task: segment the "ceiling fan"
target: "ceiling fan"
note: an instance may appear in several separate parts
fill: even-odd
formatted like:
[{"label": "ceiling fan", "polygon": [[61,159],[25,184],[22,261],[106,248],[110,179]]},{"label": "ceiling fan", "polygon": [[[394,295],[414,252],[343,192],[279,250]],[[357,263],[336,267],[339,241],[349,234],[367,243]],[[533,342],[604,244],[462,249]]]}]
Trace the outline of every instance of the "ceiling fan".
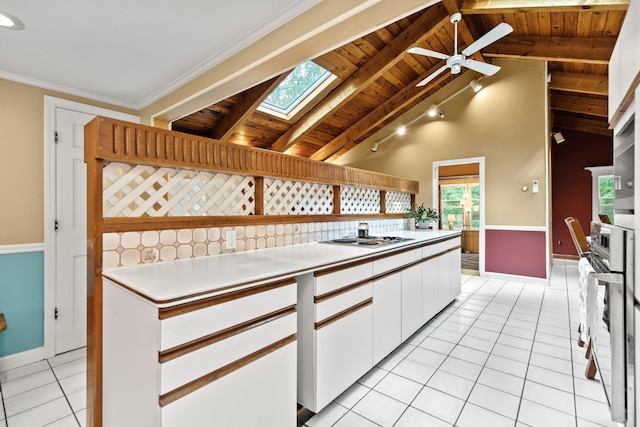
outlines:
[{"label": "ceiling fan", "polygon": [[486,75],[491,76],[501,69],[499,66],[494,65],[466,58],[483,48],[512,32],[513,28],[508,24],[503,22],[499,24],[487,33],[467,47],[460,53],[458,53],[458,35],[457,26],[462,17],[461,13],[453,13],[450,18],[450,22],[454,24],[455,28],[454,45],[454,51],[453,55],[448,55],[438,52],[418,47],[410,48],[407,52],[446,60],[446,64],[434,72],[415,86],[423,86],[450,67],[452,74],[459,74],[462,66]]}]

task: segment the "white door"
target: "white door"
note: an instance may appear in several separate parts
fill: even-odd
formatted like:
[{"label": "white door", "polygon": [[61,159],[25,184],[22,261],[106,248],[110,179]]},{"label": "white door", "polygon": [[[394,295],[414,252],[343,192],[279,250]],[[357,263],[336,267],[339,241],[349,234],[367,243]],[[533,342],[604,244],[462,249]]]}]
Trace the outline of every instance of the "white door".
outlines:
[{"label": "white door", "polygon": [[86,166],[84,162],[84,125],[94,118],[94,115],[60,108],[55,108],[57,140],[55,148],[56,164],[56,218],[57,222],[56,243],[56,308],[57,312],[56,327],[56,354],[86,346],[86,272],[87,268],[86,249]]}]

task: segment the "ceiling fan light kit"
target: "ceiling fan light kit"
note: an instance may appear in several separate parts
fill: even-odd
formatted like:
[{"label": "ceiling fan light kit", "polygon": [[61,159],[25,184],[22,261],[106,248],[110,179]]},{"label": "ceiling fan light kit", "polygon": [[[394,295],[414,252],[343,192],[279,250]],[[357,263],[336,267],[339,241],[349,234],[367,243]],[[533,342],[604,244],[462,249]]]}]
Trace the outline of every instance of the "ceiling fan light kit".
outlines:
[{"label": "ceiling fan light kit", "polygon": [[450,18],[450,22],[454,24],[454,54],[448,55],[427,49],[416,47],[410,48],[408,52],[438,59],[447,60],[444,65],[416,85],[419,86],[424,86],[444,71],[450,69],[452,74],[460,74],[462,67],[467,68],[487,76],[492,76],[500,70],[499,66],[470,59],[467,58],[490,44],[512,32],[513,28],[507,23],[501,23],[467,47],[458,54],[458,33],[457,26],[462,17],[460,13],[453,13]]}]

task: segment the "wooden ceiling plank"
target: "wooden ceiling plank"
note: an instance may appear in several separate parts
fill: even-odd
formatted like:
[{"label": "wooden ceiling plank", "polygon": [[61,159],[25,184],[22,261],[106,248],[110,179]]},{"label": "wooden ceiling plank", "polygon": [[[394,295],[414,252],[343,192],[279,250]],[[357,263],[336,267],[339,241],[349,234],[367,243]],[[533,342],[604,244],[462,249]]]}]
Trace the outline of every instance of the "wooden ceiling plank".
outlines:
[{"label": "wooden ceiling plank", "polygon": [[293,145],[299,138],[319,124],[322,120],[354,97],[369,84],[397,63],[405,55],[407,50],[429,37],[435,30],[448,23],[445,9],[438,4],[431,7],[404,31],[369,61],[356,73],[344,82],[299,121],[276,141],[271,148],[275,151],[283,152]]},{"label": "wooden ceiling plank", "polygon": [[[433,80],[427,85],[420,87],[415,86],[422,80],[423,76],[419,77],[399,91],[397,93],[361,119],[348,129],[316,152],[310,158],[313,160],[326,160],[348,144],[367,132],[373,129],[418,99],[439,83],[450,78],[449,74],[445,73]],[[437,65],[427,72],[430,73],[435,71],[440,67]]]},{"label": "wooden ceiling plank", "polygon": [[554,72],[553,71],[549,85],[549,89],[571,92],[608,96],[608,77],[605,75],[589,75],[580,73]]},{"label": "wooden ceiling plank", "polygon": [[629,5],[629,0],[585,0],[581,1],[571,0],[462,0],[460,9],[463,14],[487,14],[524,12],[531,13],[548,12],[552,11],[557,12],[578,11],[582,10],[597,11],[619,10],[626,11]]},{"label": "wooden ceiling plank", "polygon": [[564,62],[581,62],[599,64],[608,64],[616,40],[612,38],[553,37],[517,36],[509,36],[488,46],[482,52],[487,57],[506,57],[526,59],[534,59]]},{"label": "wooden ceiling plank", "polygon": [[606,121],[596,120],[560,114],[554,114],[553,119],[553,128],[561,128],[574,130],[589,133],[612,137],[613,137],[613,131],[608,128],[608,124]]},{"label": "wooden ceiling plank", "polygon": [[212,138],[225,141],[235,132],[281,82],[289,75],[291,70],[264,82],[244,92],[242,101],[236,104],[232,109],[218,124],[212,133]]},{"label": "wooden ceiling plank", "polygon": [[551,95],[551,109],[563,111],[606,118],[608,117],[608,103],[606,98],[594,98],[576,95],[557,93]]}]

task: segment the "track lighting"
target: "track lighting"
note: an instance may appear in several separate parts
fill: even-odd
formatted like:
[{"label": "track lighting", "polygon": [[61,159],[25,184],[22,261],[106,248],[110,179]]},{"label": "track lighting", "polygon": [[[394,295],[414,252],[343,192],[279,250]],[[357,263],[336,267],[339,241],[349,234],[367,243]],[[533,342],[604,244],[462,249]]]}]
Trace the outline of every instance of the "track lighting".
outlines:
[{"label": "track lighting", "polygon": [[379,142],[375,142],[371,148],[370,150],[373,152],[376,152],[378,148]]},{"label": "track lighting", "polygon": [[482,89],[482,85],[476,80],[472,80],[469,82],[469,86],[473,89],[474,92],[478,92]]},{"label": "track lighting", "polygon": [[554,139],[557,144],[561,144],[561,143],[565,142],[565,139],[561,132],[554,132],[552,135]]},{"label": "track lighting", "polygon": [[396,131],[397,134],[400,135],[404,135],[406,132],[406,127],[404,126],[400,126]]},{"label": "track lighting", "polygon": [[437,115],[438,111],[439,110],[437,105],[436,104],[432,104],[427,111],[427,113],[430,117],[434,117]]}]

